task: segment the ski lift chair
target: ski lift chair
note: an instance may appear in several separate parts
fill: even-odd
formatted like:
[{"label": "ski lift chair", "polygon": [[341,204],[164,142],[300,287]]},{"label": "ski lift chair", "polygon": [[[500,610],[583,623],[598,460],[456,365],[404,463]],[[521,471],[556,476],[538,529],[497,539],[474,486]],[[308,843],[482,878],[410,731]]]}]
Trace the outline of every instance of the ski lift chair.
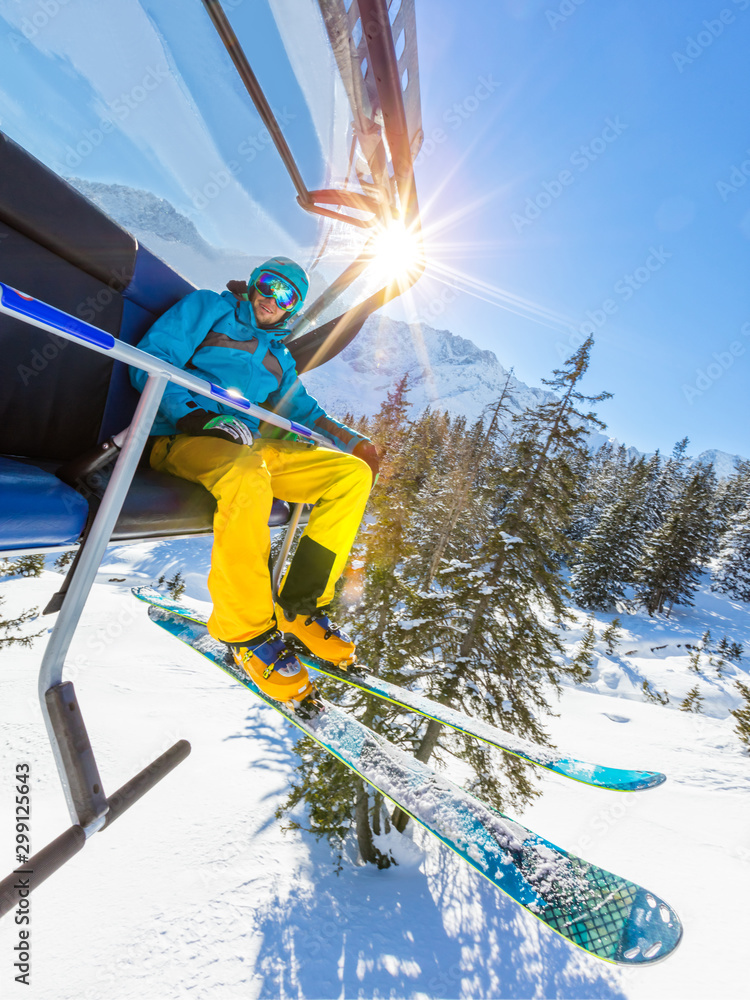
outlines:
[{"label": "ski lift chair", "polygon": [[[29,860],[32,890],[82,848],[90,835],[108,826],[191,752],[182,739],[112,795],[106,797],[71,682],[62,682],[63,662],[107,543],[181,537],[211,532],[214,498],[200,486],[138,466],[164,388],[169,379],[243,409],[216,386],[164,365],[134,347],[157,317],[194,288],[57,175],[0,132],[0,485],[0,558],[79,549],[64,584],[44,612],[60,611],[43,657],[39,680],[40,701],[73,825]],[[202,0],[296,187],[301,208],[360,228],[388,226],[395,216],[418,235],[419,219],[412,164],[422,142],[413,0],[403,0],[390,11],[386,0],[317,0],[353,116],[353,141],[360,149],[357,171],[361,195],[346,188],[308,191],[267,101],[218,0]],[[287,343],[301,373],[335,356],[354,338],[369,315],[404,289],[391,282],[335,319],[316,327],[314,323],[371,262],[368,246],[298,319]],[[0,917],[18,904],[18,869],[0,883]],[[270,524],[289,524],[282,563],[298,516],[277,501]],[[128,364],[138,364],[151,374],[140,397],[126,375]],[[273,414],[269,423],[310,434]]]},{"label": "ski lift chair", "polygon": [[[127,365],[47,332],[31,329],[18,319],[0,313],[0,557],[58,553],[77,547],[76,557],[64,584],[73,580],[103,498],[114,461],[141,396],[128,381]],[[87,321],[124,344],[136,344],[159,316],[194,288],[74,189],[11,140],[0,133],[0,274],[4,282],[63,312]],[[189,753],[189,744],[182,739],[114,795],[106,798],[71,682],[54,684],[43,692],[50,732],[74,825],[36,858],[35,885],[82,846],[90,832],[109,824]],[[111,542],[184,537],[211,533],[215,500],[203,487],[141,466],[135,473],[111,534]],[[289,505],[275,500],[269,524],[276,527],[290,523]],[[44,613],[62,609],[68,590],[66,585],[51,599]],[[10,896],[0,897],[0,912],[4,912]]]}]

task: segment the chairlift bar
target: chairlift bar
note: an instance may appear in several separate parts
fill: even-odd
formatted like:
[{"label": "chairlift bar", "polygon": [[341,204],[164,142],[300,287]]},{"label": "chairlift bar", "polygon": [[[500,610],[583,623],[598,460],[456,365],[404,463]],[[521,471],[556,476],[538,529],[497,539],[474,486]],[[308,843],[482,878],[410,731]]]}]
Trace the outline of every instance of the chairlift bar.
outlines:
[{"label": "chairlift bar", "polygon": [[119,455],[110,481],[96,515],[77,569],[42,659],[39,682],[39,695],[43,701],[46,690],[59,684],[62,679],[62,666],[84,605],[130,486],[168,381],[166,375],[151,374],[142,393],[125,443]]},{"label": "chairlift bar", "polygon": [[333,450],[337,450],[331,441],[304,426],[258,406],[241,396],[212,383],[189,374],[161,360],[134,346],[123,343],[104,331],[59,309],[19,291],[0,281],[0,313],[87,347],[99,353],[106,354],[128,365],[137,367],[153,375],[163,375],[171,381],[199,394],[216,400],[224,404]]},{"label": "chairlift bar", "polygon": [[358,256],[321,294],[291,325],[291,333],[286,342],[287,346],[313,326],[315,321],[369,266],[372,261],[372,255],[368,245]]},{"label": "chairlift bar", "polygon": [[[18,906],[19,902],[82,849],[93,830],[84,827],[76,823],[0,882],[0,918]],[[107,801],[106,821],[101,828],[107,828],[144,794],[154,786],[189,755],[191,748],[187,741],[180,740],[114,793]]]}]

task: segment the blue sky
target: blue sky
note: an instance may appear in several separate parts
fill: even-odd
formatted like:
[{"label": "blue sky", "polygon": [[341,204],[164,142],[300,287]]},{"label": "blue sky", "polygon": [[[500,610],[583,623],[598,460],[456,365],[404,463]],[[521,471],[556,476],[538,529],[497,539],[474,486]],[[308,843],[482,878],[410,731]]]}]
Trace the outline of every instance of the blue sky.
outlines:
[{"label": "blue sky", "polygon": [[[584,0],[416,0],[425,145],[416,167],[431,264],[409,302],[389,310],[471,338],[531,385],[538,385],[592,329],[597,338],[584,391],[615,393],[599,410],[613,436],[644,451],[669,451],[676,440],[689,435],[692,454],[712,447],[749,456],[747,387],[750,370],[750,300],[746,276],[750,233],[750,111],[746,101],[750,0],[664,4]],[[115,7],[89,0],[42,7],[34,0],[0,0],[0,127],[58,170],[87,178],[147,187],[193,217],[208,239],[251,252],[277,252],[287,233],[302,245],[314,243],[316,224],[295,205],[293,188],[270,148],[257,143],[260,124],[199,3],[123,0]],[[296,79],[288,68],[276,23],[262,2],[230,3],[231,16],[311,187],[324,183],[322,148]],[[109,118],[117,125],[77,163],[67,154]],[[239,169],[203,212],[197,206],[217,175],[233,160]],[[329,90],[329,68],[315,55],[320,102]],[[123,118],[122,95],[133,105]],[[193,115],[186,92],[203,117]]]},{"label": "blue sky", "polygon": [[[485,285],[485,302],[471,295],[463,278],[450,290],[425,278],[419,292],[436,291],[425,318],[492,349],[524,381],[536,385],[591,328],[597,338],[585,390],[615,393],[599,410],[614,436],[645,451],[670,449],[676,440],[688,434],[693,454],[712,447],[749,456],[750,300],[747,276],[750,227],[750,110],[747,103],[750,2],[658,4],[623,2],[507,2],[432,0],[417,4],[425,148],[416,168],[427,230],[448,216],[454,219],[430,252]],[[511,313],[492,288],[523,300]]]}]

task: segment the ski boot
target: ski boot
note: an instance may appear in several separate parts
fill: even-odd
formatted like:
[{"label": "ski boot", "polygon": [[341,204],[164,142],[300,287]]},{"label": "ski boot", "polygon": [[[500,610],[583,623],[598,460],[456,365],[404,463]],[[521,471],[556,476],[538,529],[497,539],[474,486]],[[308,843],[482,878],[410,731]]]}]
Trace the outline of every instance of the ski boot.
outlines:
[{"label": "ski boot", "polygon": [[248,675],[261,691],[277,701],[290,704],[295,710],[311,698],[317,697],[317,692],[306,668],[293,653],[287,649],[283,637],[278,629],[272,629],[245,645],[229,644],[234,663]]},{"label": "ski boot", "polygon": [[355,643],[351,639],[338,625],[331,621],[326,608],[317,609],[313,614],[290,616],[277,604],[276,613],[279,626],[286,639],[293,639],[314,656],[344,670],[356,663]]}]

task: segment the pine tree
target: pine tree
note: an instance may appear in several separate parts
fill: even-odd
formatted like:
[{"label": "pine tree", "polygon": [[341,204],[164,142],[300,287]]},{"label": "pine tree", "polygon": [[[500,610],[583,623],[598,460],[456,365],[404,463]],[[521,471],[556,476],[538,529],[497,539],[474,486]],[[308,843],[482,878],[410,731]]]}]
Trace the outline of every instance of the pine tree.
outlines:
[{"label": "pine tree", "polygon": [[712,509],[714,477],[711,465],[697,467],[690,477],[681,496],[676,499],[662,524],[647,540],[642,560],[635,573],[638,597],[650,615],[662,612],[668,604],[670,610],[676,604],[692,605],[691,596],[697,588],[701,570],[710,555],[712,540]]},{"label": "pine tree", "polygon": [[669,703],[669,698],[666,691],[662,696],[659,692],[652,688],[648,680],[644,680],[642,684],[642,690],[645,698],[649,701],[656,704],[665,705]]},{"label": "pine tree", "polygon": [[607,656],[613,656],[621,640],[621,618],[615,617],[604,630],[601,637],[603,643],[605,643]]},{"label": "pine tree", "polygon": [[39,577],[44,569],[44,561],[45,557],[42,555],[24,555],[9,561],[8,559],[0,561],[0,576],[6,576]]},{"label": "pine tree", "polygon": [[572,508],[569,536],[573,542],[579,542],[588,537],[599,523],[602,511],[602,499],[608,488],[608,473],[611,468],[613,447],[612,442],[607,442],[598,449],[587,461],[583,461],[579,467],[579,478],[580,486],[577,492],[577,498]]},{"label": "pine tree", "polygon": [[[20,632],[27,622],[35,620],[38,615],[38,608],[34,608],[15,617],[6,620],[0,619],[0,649],[13,645],[24,647],[30,647],[36,638],[44,634],[45,629],[30,635],[14,635],[10,633]],[[0,597],[0,606],[6,598]]]},{"label": "pine tree", "polygon": [[[577,478],[574,461],[588,453],[584,442],[588,425],[602,426],[592,413],[579,413],[577,404],[607,398],[608,394],[587,398],[576,387],[587,370],[592,342],[590,338],[547,383],[559,396],[519,416],[512,439],[492,463],[485,480],[493,488],[494,502],[486,511],[481,544],[447,560],[437,572],[440,617],[433,615],[423,637],[425,656],[441,666],[426,677],[430,697],[542,742],[546,737],[535,716],[549,709],[545,687],[558,685],[561,668],[554,657],[563,653],[558,635],[544,623],[540,611],[557,620],[566,618],[565,588],[561,573],[562,558],[570,551],[569,530]],[[477,767],[475,786],[485,799],[499,806],[513,794],[526,801],[534,792],[531,785],[507,759],[498,762],[512,782],[504,788],[475,746],[467,743],[457,751],[455,737],[447,737],[454,751]],[[431,722],[426,725],[414,753],[422,762],[447,745],[439,723]],[[406,815],[397,811],[393,818],[398,830],[405,826]]]},{"label": "pine tree", "polygon": [[181,572],[178,571],[171,579],[166,582],[167,591],[170,597],[172,597],[176,602],[182,596],[186,588],[185,582]]},{"label": "pine tree", "polygon": [[743,698],[743,703],[739,708],[732,710],[731,714],[736,718],[737,724],[735,727],[735,731],[739,738],[746,746],[750,747],[750,687],[737,679],[737,686]]},{"label": "pine tree", "polygon": [[583,681],[589,679],[591,675],[591,667],[594,661],[594,654],[596,638],[593,618],[588,621],[582,640],[579,647],[571,663],[573,675],[578,681]]},{"label": "pine tree", "polygon": [[571,585],[579,604],[585,608],[608,611],[625,598],[625,589],[632,581],[641,553],[645,521],[644,503],[646,467],[640,462],[637,472],[632,475],[623,494],[604,510],[597,526],[581,545],[571,576]]},{"label": "pine tree", "polygon": [[713,591],[724,593],[739,600],[750,602],[750,500],[742,509],[730,518],[729,529],[723,537],[711,585]]},{"label": "pine tree", "polygon": [[703,698],[700,694],[697,686],[695,686],[689,691],[687,696],[680,706],[680,711],[696,713],[700,713],[703,700]]},{"label": "pine tree", "polygon": [[689,658],[689,669],[696,673],[701,673],[701,654],[702,650],[700,646],[695,646],[691,651]]},{"label": "pine tree", "polygon": [[72,562],[75,556],[75,550],[67,550],[60,555],[56,560],[54,564],[55,569],[62,571]]},{"label": "pine tree", "polygon": [[427,588],[431,586],[449,540],[454,535],[472,494],[482,467],[487,461],[497,435],[501,413],[507,411],[512,375],[509,371],[498,401],[491,407],[492,415],[486,431],[482,420],[478,421],[461,449],[455,469],[444,480],[448,496],[434,496],[436,503],[442,502],[444,514],[433,521],[438,527],[437,535],[432,544],[432,555],[421,584]]},{"label": "pine tree", "polygon": [[750,501],[750,460],[738,460],[734,474],[718,484],[716,496],[716,509],[717,531],[720,538],[731,528],[731,519],[741,511]]}]

